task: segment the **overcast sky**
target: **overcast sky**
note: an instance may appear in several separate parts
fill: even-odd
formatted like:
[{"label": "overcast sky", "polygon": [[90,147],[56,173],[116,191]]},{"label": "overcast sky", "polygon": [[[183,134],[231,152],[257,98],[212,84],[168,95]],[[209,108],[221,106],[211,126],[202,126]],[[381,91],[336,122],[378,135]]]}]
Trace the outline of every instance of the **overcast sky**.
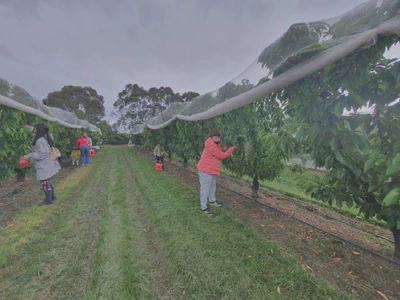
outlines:
[{"label": "overcast sky", "polygon": [[181,93],[189,90],[204,93],[218,88],[238,75],[254,61],[265,47],[281,36],[292,23],[318,20],[338,16],[365,1],[363,0],[0,0],[0,76],[22,87],[38,98],[44,98],[49,92],[60,89],[65,85],[93,86],[105,99],[108,114],[118,94],[129,83],[137,83],[146,88],[154,86],[169,86]]}]

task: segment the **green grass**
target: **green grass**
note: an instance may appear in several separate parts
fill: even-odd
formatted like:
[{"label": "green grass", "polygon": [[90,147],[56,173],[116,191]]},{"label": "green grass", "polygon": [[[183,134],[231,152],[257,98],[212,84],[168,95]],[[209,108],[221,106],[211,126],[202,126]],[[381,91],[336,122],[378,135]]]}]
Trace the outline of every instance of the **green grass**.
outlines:
[{"label": "green grass", "polygon": [[302,271],[295,259],[288,257],[281,253],[275,244],[257,238],[255,231],[251,228],[237,222],[234,217],[223,210],[219,210],[219,216],[212,218],[201,216],[197,192],[162,172],[154,172],[154,166],[133,151],[129,154],[131,165],[142,172],[134,173],[137,186],[142,194],[147,215],[162,246],[169,254],[169,258],[175,274],[179,277],[182,287],[186,293],[194,298],[205,299],[212,299],[220,297],[224,299],[275,299],[282,298],[277,291],[278,286],[287,299],[308,299],[347,298],[336,291],[329,288],[322,281],[307,277]]},{"label": "green grass", "polygon": [[48,207],[32,207],[17,217],[12,228],[0,230],[0,297],[7,299],[50,299],[57,298],[80,299],[294,299],[349,299],[344,294],[330,287],[322,280],[310,277],[304,273],[296,260],[283,254],[274,244],[258,238],[254,229],[236,221],[234,216],[219,208],[217,217],[209,218],[201,214],[197,192],[163,172],[155,172],[153,164],[127,147],[104,147],[88,170],[83,168],[63,181],[58,187],[59,197],[55,205]]},{"label": "green grass", "polygon": [[[350,208],[344,204],[340,207],[336,205],[334,200],[332,205],[322,201],[310,197],[306,191],[310,188],[317,187],[319,183],[323,180],[324,173],[314,172],[310,170],[306,170],[302,173],[298,173],[292,172],[289,167],[285,168],[280,177],[272,181],[265,180],[260,182],[260,186],[264,187],[278,195],[281,194],[287,195],[302,200],[312,202],[324,207],[333,209],[339,212],[347,214],[355,217],[360,216],[369,222],[383,226],[385,226],[386,222],[375,218],[369,219],[364,218],[364,215],[359,213],[359,208],[354,206]],[[252,184],[252,178],[244,175],[241,179],[242,180]],[[234,177],[234,174],[228,170],[223,169],[222,174]]]},{"label": "green grass", "polygon": [[[128,200],[127,193],[129,183],[124,173],[123,165],[121,157],[117,155],[117,159],[113,161],[115,165],[110,169],[111,181],[107,183],[109,186],[102,222],[100,225],[100,233],[97,240],[94,268],[91,278],[87,299],[116,299],[116,294],[121,299],[148,299],[152,297],[148,281],[145,275],[145,270],[150,268],[150,259],[146,253],[144,238],[142,233],[143,227],[139,219],[134,217],[135,213],[132,208],[127,205]],[[133,193],[128,196],[133,196],[131,200],[135,198]]]},{"label": "green grass", "polygon": [[[287,166],[279,177],[272,181],[265,180],[260,182],[261,186],[279,194],[284,194],[299,199],[313,202],[325,207],[354,216],[359,216],[359,209],[355,207],[348,208],[344,203],[341,208],[335,204],[335,201],[332,206],[325,202],[314,199],[308,195],[307,190],[311,188],[317,187],[319,183],[323,180],[324,173],[316,172],[307,169],[302,173],[296,173],[291,171]],[[225,168],[222,168],[221,173],[232,177],[236,177],[234,173]],[[239,179],[252,184],[252,179],[248,176],[244,176]],[[374,218],[370,221],[384,226],[385,223]],[[195,167],[195,163],[193,160],[189,160],[189,164]],[[172,157],[175,159],[180,159],[175,156]]]},{"label": "green grass", "polygon": [[[1,229],[0,266],[0,282],[1,290],[5,289],[9,299],[32,299],[63,296],[78,299],[86,289],[86,283],[90,272],[93,247],[98,228],[98,224],[103,208],[103,201],[97,197],[103,194],[107,187],[101,184],[110,179],[107,173],[105,164],[94,165],[91,170],[83,169],[68,178],[56,188],[58,199],[54,205],[40,208],[35,206],[19,215],[15,221],[15,226],[9,229]],[[105,153],[100,156],[104,157]]]}]

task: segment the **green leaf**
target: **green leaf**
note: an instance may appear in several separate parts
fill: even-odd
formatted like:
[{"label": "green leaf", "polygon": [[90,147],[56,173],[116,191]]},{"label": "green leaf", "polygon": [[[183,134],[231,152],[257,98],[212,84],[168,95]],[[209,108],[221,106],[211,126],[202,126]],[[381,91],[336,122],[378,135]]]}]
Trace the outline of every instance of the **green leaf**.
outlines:
[{"label": "green leaf", "polygon": [[383,206],[389,206],[394,204],[399,203],[400,197],[400,187],[389,192],[387,196],[384,199],[382,203]]},{"label": "green leaf", "polygon": [[333,110],[333,114],[334,114],[339,117],[343,114],[343,108],[341,106],[340,102],[337,102],[334,106]]},{"label": "green leaf", "polygon": [[400,164],[400,154],[397,154],[393,159],[392,163],[395,164]]},{"label": "green leaf", "polygon": [[364,172],[367,172],[375,163],[379,154],[379,152],[374,152],[365,164],[364,167]]},{"label": "green leaf", "polygon": [[394,164],[396,165],[391,165],[387,170],[386,175],[391,175],[400,171],[400,164]]},{"label": "green leaf", "polygon": [[376,191],[380,186],[380,184],[375,184],[377,185],[371,185],[368,189],[368,193],[372,193]]},{"label": "green leaf", "polygon": [[331,139],[329,145],[330,145],[330,149],[333,151],[337,150],[337,139],[338,138],[334,137],[332,138]]}]

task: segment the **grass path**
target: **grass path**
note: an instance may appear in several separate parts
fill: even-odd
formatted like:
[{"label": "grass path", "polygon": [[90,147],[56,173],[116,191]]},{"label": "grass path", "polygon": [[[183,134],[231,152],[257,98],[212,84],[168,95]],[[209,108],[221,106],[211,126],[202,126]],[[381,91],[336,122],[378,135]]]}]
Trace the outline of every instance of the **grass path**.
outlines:
[{"label": "grass path", "polygon": [[155,172],[152,164],[127,147],[105,147],[96,157],[92,166],[80,169],[65,179],[57,188],[59,198],[54,206],[39,208],[35,206],[19,215],[10,229],[0,228],[0,298],[9,299],[349,299],[345,295],[327,286],[323,281],[307,276],[295,260],[282,254],[274,244],[258,239],[253,229],[239,223],[226,210],[220,209],[214,218],[203,216],[199,210],[197,192],[163,172]]}]

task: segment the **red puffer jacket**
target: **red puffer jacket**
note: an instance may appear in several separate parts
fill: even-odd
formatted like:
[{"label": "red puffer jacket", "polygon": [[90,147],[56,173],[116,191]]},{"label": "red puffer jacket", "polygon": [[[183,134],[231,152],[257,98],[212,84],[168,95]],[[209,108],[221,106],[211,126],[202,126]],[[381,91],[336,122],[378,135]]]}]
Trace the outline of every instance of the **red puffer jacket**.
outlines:
[{"label": "red puffer jacket", "polygon": [[90,146],[90,145],[87,139],[83,138],[79,138],[76,142],[75,148],[78,149],[81,147],[86,146]]},{"label": "red puffer jacket", "polygon": [[202,172],[214,175],[220,176],[221,160],[228,158],[234,151],[233,147],[229,148],[225,153],[221,150],[221,146],[215,143],[212,138],[208,138],[205,143],[205,147],[203,151],[202,156],[198,164],[198,170]]}]

